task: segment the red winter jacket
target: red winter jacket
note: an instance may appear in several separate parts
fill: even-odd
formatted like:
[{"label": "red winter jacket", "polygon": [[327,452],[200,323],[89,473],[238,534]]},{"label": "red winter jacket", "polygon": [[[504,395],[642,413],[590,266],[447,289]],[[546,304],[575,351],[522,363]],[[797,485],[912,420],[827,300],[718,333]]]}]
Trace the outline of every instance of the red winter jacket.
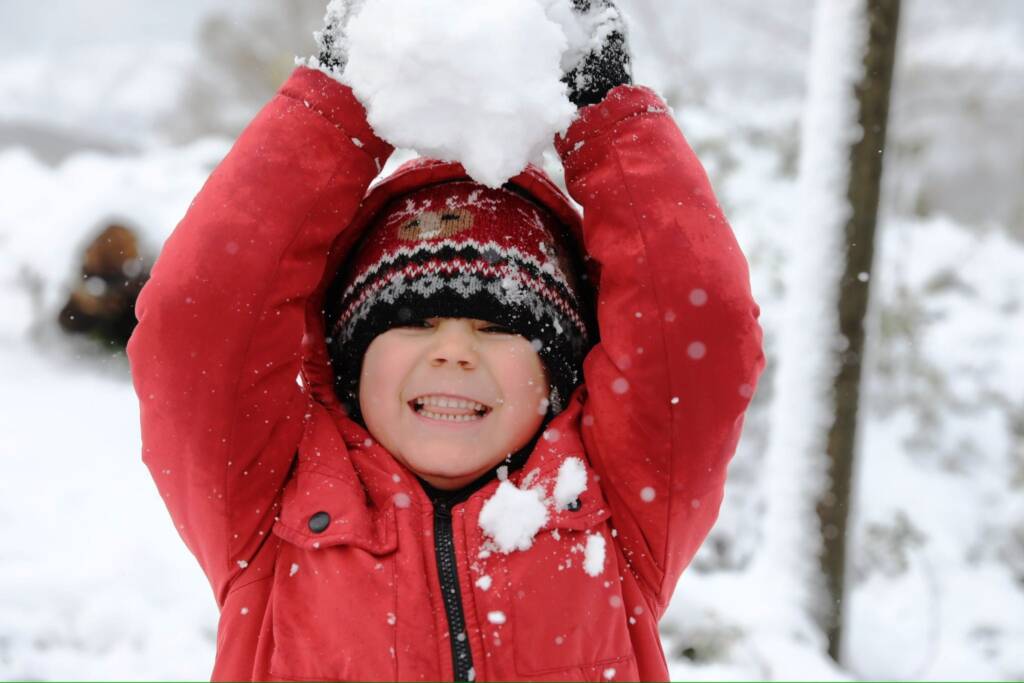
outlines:
[{"label": "red winter jacket", "polygon": [[[582,225],[570,203],[542,173],[532,169],[512,180],[566,222],[600,270],[597,305],[601,342],[586,356],[583,385],[512,480],[530,475],[549,492],[561,462],[572,455],[586,461],[589,484],[576,509],[553,513],[528,551],[481,554],[480,510],[499,484],[491,482],[450,511],[457,596],[467,631],[450,635],[439,575],[434,509],[415,478],[343,412],[332,391],[321,312],[322,292],[368,219],[387,199],[427,184],[462,177],[460,166],[436,162],[411,164],[366,194],[391,148],[374,134],[351,91],[317,72],[300,67],[248,128],[210,178],[167,243],[138,302],[139,324],[128,349],[141,412],[144,457],[181,535],[208,575],[221,608],[214,679],[453,679],[452,637],[468,639],[476,680],[665,679],[668,675],[657,626],[679,577],[715,521],[744,413],[763,363],[758,311],[749,291],[747,266],[699,163],[660,99],[642,87],[618,87],[600,104],[584,109],[558,145],[571,194],[584,209]],[[589,533],[604,536],[607,550],[603,572],[595,578],[584,572],[581,548]]]}]

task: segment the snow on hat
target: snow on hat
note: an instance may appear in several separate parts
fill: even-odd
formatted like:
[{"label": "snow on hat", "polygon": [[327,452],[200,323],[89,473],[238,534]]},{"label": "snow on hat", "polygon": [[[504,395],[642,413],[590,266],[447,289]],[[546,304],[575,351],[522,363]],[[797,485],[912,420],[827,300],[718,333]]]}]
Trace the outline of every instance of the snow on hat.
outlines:
[{"label": "snow on hat", "polygon": [[358,384],[362,358],[373,338],[398,324],[435,317],[477,318],[506,327],[531,340],[547,370],[551,386],[550,415],[559,412],[580,378],[582,362],[589,340],[587,317],[580,300],[574,264],[563,238],[564,230],[551,214],[513,189],[492,189],[471,181],[455,181],[429,186],[393,200],[377,215],[335,289],[331,347],[337,368],[340,394],[352,414],[358,414]]}]

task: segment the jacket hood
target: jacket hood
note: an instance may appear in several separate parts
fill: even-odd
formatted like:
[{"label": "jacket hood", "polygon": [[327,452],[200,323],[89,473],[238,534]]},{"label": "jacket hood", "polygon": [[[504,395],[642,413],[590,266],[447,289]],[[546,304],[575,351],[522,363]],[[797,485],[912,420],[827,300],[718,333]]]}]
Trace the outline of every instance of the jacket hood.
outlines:
[{"label": "jacket hood", "polygon": [[[302,381],[316,399],[333,410],[343,411],[334,389],[334,374],[330,364],[325,331],[324,299],[353,249],[379,212],[393,199],[431,185],[471,179],[459,163],[417,158],[403,164],[393,174],[371,186],[349,226],[340,234],[331,247],[322,280],[308,303],[306,315],[306,329],[302,344]],[[529,164],[526,169],[507,183],[550,212],[567,229],[568,245],[576,250],[587,270],[587,278],[582,286],[585,298],[592,300],[592,292],[596,287],[599,275],[596,263],[585,258],[582,234],[582,217],[570,200],[542,170]]]}]

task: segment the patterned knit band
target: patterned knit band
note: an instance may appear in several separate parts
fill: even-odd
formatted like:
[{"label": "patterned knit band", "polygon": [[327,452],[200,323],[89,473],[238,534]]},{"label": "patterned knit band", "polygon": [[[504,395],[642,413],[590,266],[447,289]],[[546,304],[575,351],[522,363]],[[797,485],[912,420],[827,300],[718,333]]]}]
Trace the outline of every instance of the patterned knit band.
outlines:
[{"label": "patterned knit band", "polygon": [[579,298],[575,268],[562,237],[563,231],[551,214],[511,189],[491,189],[468,180],[429,186],[392,201],[375,220],[355,254],[335,295],[337,306],[331,344],[340,375],[343,398],[354,408],[362,356],[374,337],[399,324],[434,317],[477,318],[507,327],[530,340],[547,369],[552,389],[551,414],[559,412],[580,377],[582,360],[589,341],[587,316]]}]

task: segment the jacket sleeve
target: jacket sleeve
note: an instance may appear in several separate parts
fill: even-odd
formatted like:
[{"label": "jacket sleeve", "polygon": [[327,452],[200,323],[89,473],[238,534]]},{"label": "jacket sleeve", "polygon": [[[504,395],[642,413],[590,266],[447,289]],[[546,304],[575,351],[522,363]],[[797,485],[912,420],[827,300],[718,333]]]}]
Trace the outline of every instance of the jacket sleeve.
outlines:
[{"label": "jacket sleeve", "polygon": [[348,89],[316,71],[300,67],[246,129],[206,183],[166,243],[136,306],[139,322],[127,350],[140,404],[143,456],[180,534],[207,574],[219,601],[270,531],[277,501],[301,437],[309,398],[297,385],[307,301],[323,277],[329,245],[352,219],[367,188],[392,149],[373,134],[362,107]]},{"label": "jacket sleeve", "polygon": [[612,91],[602,103],[585,108],[558,144],[570,193],[584,208],[584,248],[600,267],[597,313],[600,341],[584,361],[586,397],[582,429],[584,444],[610,504],[619,544],[659,613],[666,606],[679,577],[712,527],[723,497],[726,468],[736,448],[744,413],[764,364],[758,308],[751,296],[747,264],[717,203],[705,173],[661,99],[644,87],[622,86]]}]

